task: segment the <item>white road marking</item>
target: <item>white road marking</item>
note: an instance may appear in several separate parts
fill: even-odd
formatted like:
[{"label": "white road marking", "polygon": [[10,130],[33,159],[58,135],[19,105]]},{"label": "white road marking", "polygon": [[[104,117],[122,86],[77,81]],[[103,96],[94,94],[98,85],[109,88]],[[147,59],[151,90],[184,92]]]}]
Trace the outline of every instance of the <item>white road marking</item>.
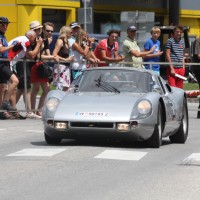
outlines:
[{"label": "white road marking", "polygon": [[34,148],[26,148],[28,149],[24,149],[14,153],[12,153],[6,156],[53,156],[66,150],[66,148],[36,148],[38,149]]},{"label": "white road marking", "polygon": [[192,153],[191,155],[183,160],[183,164],[188,165],[200,165],[200,153]]},{"label": "white road marking", "polygon": [[24,131],[31,132],[45,132],[42,130],[43,131],[38,130],[26,130]]},{"label": "white road marking", "polygon": [[6,131],[8,129],[0,129],[0,131]]},{"label": "white road marking", "polygon": [[147,152],[132,151],[118,150],[105,150],[105,151],[94,157],[96,158],[109,159],[126,160],[132,160],[137,161],[139,160],[147,154]]}]

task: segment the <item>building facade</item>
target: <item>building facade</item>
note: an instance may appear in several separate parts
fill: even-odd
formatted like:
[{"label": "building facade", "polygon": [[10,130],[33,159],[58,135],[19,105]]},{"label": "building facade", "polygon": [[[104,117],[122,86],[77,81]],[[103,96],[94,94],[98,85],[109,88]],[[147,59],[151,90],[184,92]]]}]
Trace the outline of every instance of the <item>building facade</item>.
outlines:
[{"label": "building facade", "polygon": [[8,40],[9,40],[20,35],[24,35],[24,34],[29,28],[29,23],[34,20],[38,20],[41,24],[42,23],[49,21],[53,22],[55,25],[55,31],[59,31],[60,28],[64,25],[69,25],[69,23],[76,20],[77,10],[80,6],[80,0],[67,0],[69,1],[63,0],[4,0],[6,1],[0,0],[0,16],[6,16],[11,22],[9,26],[8,30],[6,34]]},{"label": "building facade", "polygon": [[[59,31],[60,27],[64,25],[69,25],[69,23],[78,19],[77,14],[78,9],[83,5],[84,0],[4,0],[6,1],[0,0],[0,16],[7,16],[12,23],[10,24],[6,35],[7,35],[8,40],[20,35],[24,35],[24,33],[28,30],[28,26],[31,21],[37,20],[41,23],[48,21],[52,21],[55,25],[55,31]],[[112,28],[121,28],[121,21],[120,16],[121,12],[128,11],[134,11],[155,12],[155,25],[169,25],[169,5],[175,1],[173,0],[126,0],[86,0],[88,5],[92,7],[93,15],[93,23],[88,26],[92,26],[91,32],[105,34],[107,29]],[[178,16],[179,20],[179,24],[191,27],[190,28],[190,35],[200,36],[200,0],[190,1],[192,0],[174,0],[179,2],[179,11]]]},{"label": "building facade", "polygon": [[[169,18],[172,13],[169,13],[169,9],[170,5],[178,1],[179,5],[178,18],[179,16],[179,25],[190,26],[190,35],[200,36],[200,0],[191,1],[189,0],[136,0],[132,1],[128,0],[93,0],[94,14],[94,20],[95,22],[94,27],[94,31],[103,31],[101,28],[101,20],[105,24],[113,23],[117,25],[117,22],[120,18],[120,12],[125,11],[136,11],[155,12],[155,25],[165,26],[170,25]],[[178,13],[173,13],[176,14]]]}]

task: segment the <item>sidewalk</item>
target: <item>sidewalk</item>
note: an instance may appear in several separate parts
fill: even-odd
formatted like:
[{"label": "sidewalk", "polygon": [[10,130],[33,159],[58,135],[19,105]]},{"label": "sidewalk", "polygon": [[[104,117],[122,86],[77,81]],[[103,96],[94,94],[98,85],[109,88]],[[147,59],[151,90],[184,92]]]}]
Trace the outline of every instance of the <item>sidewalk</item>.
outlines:
[{"label": "sidewalk", "polygon": [[[17,110],[18,110],[21,112],[19,113],[23,115],[21,116],[25,116],[26,114],[25,104],[24,103],[23,98],[22,96],[17,104]],[[39,101],[40,96],[37,96],[36,101],[36,108],[37,108]]]},{"label": "sidewalk", "polygon": [[193,103],[199,103],[200,101],[199,102],[200,96],[200,91],[198,90],[187,90],[185,91],[187,95],[187,98],[188,102]]}]

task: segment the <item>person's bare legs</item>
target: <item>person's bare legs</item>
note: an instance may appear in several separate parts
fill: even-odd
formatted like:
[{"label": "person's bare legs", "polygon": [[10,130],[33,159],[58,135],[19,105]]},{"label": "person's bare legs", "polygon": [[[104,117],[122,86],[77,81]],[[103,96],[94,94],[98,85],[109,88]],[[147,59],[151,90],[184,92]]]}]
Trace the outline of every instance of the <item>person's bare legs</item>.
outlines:
[{"label": "person's bare legs", "polygon": [[[47,83],[41,83],[42,91],[43,91],[40,98],[38,106],[38,110],[41,112],[44,105],[44,102],[47,95],[50,90],[50,86],[49,82],[45,82]],[[38,115],[40,115],[42,114],[38,112]]]},{"label": "person's bare legs", "polygon": [[40,84],[38,81],[37,83],[33,83],[32,85],[31,100],[31,109],[34,110],[35,110],[36,102],[36,97],[38,93],[40,85]]},{"label": "person's bare legs", "polygon": [[7,84],[4,83],[0,84],[0,107],[4,99],[5,94],[7,90]]},{"label": "person's bare legs", "polygon": [[25,93],[24,89],[18,89],[16,95],[16,102],[17,104],[22,94],[23,96],[24,103],[25,105],[25,109],[27,109],[27,112],[31,111],[31,94],[30,89],[27,89],[26,100],[25,97]]},{"label": "person's bare legs", "polygon": [[14,90],[15,91],[11,94],[10,99],[11,100],[9,100],[12,107],[16,109],[16,91]]},{"label": "person's bare legs", "polygon": [[14,93],[15,89],[17,86],[19,82],[18,78],[13,74],[12,74],[9,80],[10,81],[8,90],[5,95],[4,100],[5,101],[9,101],[11,95]]},{"label": "person's bare legs", "polygon": [[16,93],[16,102],[17,104],[20,98],[23,93],[23,89],[18,89]]},{"label": "person's bare legs", "polygon": [[[15,90],[15,89],[17,86],[19,82],[18,78],[13,74],[12,74],[9,80],[9,86],[4,98],[3,102],[2,103],[2,108],[8,110],[12,109],[11,108],[9,101],[12,94],[14,94]],[[16,108],[16,100],[13,99],[12,106],[14,108]]]},{"label": "person's bare legs", "polygon": [[31,93],[30,89],[27,89],[26,100],[25,97],[25,93],[23,93],[23,98],[24,102],[27,107],[26,106],[27,112],[30,112],[31,110]]}]

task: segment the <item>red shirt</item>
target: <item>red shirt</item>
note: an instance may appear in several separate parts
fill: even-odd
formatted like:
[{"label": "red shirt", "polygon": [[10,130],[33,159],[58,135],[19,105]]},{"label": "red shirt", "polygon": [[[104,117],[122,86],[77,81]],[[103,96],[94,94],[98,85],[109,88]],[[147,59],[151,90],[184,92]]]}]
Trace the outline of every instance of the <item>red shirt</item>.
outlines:
[{"label": "red shirt", "polygon": [[[102,59],[102,55],[101,51],[104,50],[106,51],[106,56],[112,58],[114,58],[114,55],[115,51],[118,51],[118,42],[115,42],[111,48],[108,44],[108,39],[104,39],[100,41],[96,47],[94,51],[95,56],[102,61],[103,61]],[[105,63],[100,63],[99,66],[107,66],[106,62],[105,64],[103,64]]]}]

